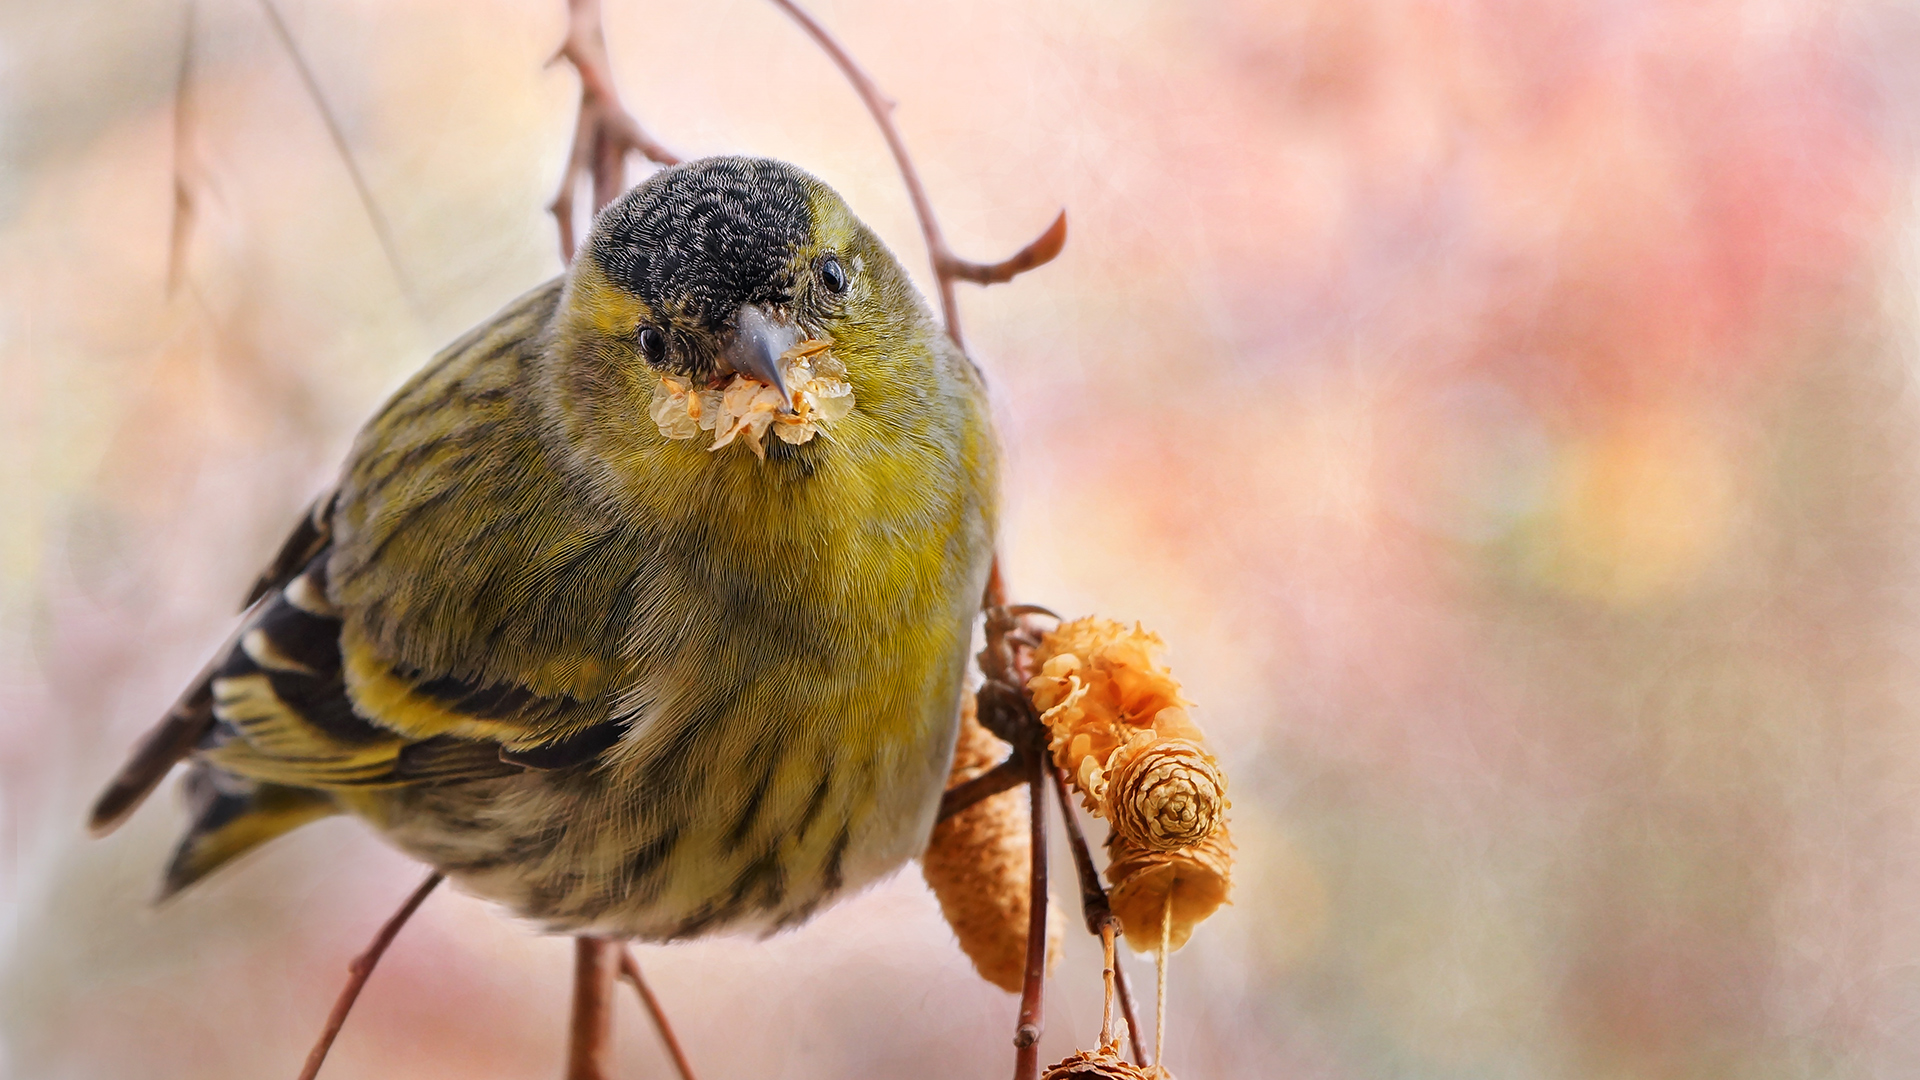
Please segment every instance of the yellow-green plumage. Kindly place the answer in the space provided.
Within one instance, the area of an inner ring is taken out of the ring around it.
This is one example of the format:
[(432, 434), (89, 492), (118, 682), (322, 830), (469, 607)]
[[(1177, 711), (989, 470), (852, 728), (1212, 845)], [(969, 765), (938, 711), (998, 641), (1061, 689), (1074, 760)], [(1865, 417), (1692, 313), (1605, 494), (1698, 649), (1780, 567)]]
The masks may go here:
[[(397, 394), (359, 437), (335, 492), (289, 561), (212, 679), (212, 713), (194, 767), (226, 781), (225, 828), (258, 803), (257, 833), (312, 818), (313, 801), (279, 793), (318, 791), (463, 884), (555, 929), (667, 937), (733, 925), (784, 925), (913, 855), (924, 842), (946, 770), (972, 620), (985, 579), (994, 525), (994, 449), (981, 388), (888, 252), (829, 189), (787, 165), (720, 158), (665, 171), (608, 209), (566, 278), (535, 291), (447, 350)], [(749, 305), (832, 345), (853, 388), (854, 410), (801, 446), (770, 440), (764, 462), (742, 447), (666, 438), (647, 413), (662, 374), (704, 379), (741, 350), (732, 309)], [(154, 779), (135, 770), (102, 799), (100, 820), (116, 820)], [(659, 359), (644, 353), (643, 326), (670, 344)], [(196, 715), (186, 700), (167, 722), (177, 728)]]

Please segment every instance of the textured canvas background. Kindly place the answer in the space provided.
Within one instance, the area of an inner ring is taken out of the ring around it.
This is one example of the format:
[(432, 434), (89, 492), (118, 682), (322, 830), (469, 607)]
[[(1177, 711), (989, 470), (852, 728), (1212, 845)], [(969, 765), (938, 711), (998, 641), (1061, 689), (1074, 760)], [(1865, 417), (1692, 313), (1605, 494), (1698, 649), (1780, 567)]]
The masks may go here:
[[(992, 376), (1011, 462), (1004, 550), (1016, 594), (1072, 612), (1141, 619), (1164, 635), (1231, 772), (1241, 863), (1236, 900), (1176, 959), (1170, 1060), (1181, 1077), (1898, 1077), (1920, 1072), (1920, 397), (1915, 396), (1915, 137), (1920, 127), (1920, 13), (1906, 3), (1078, 0), (922, 5), (820, 0), (817, 8), (885, 85), (957, 248), (998, 259), (1068, 207), (1073, 235), (1061, 260), (1010, 286), (961, 294), (972, 346)], [(292, 1076), (359, 946), (420, 873), (344, 819), (302, 831), (160, 911), (145, 905), (181, 815), (169, 792), (108, 841), (83, 837), (84, 803), (221, 636), (256, 566), (337, 463), (358, 423), (432, 350), (560, 268), (546, 205), (570, 134), (576, 81), (544, 63), (561, 37), (561, 0), (280, 0), (394, 234), (396, 263), (386, 260), (324, 130), (253, 0), (199, 3), (189, 177), (200, 203), (182, 290), (165, 295), (174, 85), (185, 17), (179, 0), (11, 0), (0, 13), (0, 1073), (25, 1078)], [(1014, 1002), (974, 978), (911, 870), (787, 936), (642, 950), (704, 1077), (1002, 1076)], [(608, 0), (616, 75), (642, 121), (682, 153), (753, 152), (793, 159), (836, 185), (918, 271), (919, 237), (881, 141), (827, 61), (765, 4)], [(524, 1078), (558, 1071), (570, 951), (450, 892), (432, 898), (367, 989), (327, 1076)], [(1098, 1021), (1096, 952), (1076, 935), (1049, 999), (1048, 1058), (1090, 1040)], [(620, 1006), (624, 1076), (664, 1076), (664, 1062), (636, 1009)]]

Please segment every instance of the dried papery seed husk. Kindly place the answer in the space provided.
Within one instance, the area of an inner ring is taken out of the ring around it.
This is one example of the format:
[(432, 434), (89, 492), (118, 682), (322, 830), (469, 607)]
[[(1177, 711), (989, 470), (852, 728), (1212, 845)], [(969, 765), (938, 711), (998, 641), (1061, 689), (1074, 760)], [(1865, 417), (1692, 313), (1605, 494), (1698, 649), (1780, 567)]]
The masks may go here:
[(1227, 806), (1225, 778), (1212, 755), (1201, 744), (1182, 738), (1140, 739), (1121, 746), (1110, 756), (1102, 773), (1099, 796), (1103, 811), (1115, 830), (1135, 847), (1162, 851), (1199, 844), (1223, 822)]
[(1161, 1067), (1134, 1065), (1122, 1059), (1115, 1048), (1110, 1047), (1097, 1050), (1080, 1051), (1045, 1070), (1040, 1080), (1173, 1080), (1172, 1074)]
[(764, 461), (766, 435), (770, 432), (785, 443), (803, 444), (849, 413), (855, 403), (844, 365), (829, 352), (832, 343), (821, 338), (799, 343), (782, 354), (783, 375), (792, 391), (792, 400), (783, 402), (779, 391), (744, 374), (735, 374), (724, 386), (702, 389), (672, 376), (662, 376), (648, 411), (663, 436), (672, 439), (691, 439), (704, 430), (716, 434), (710, 448), (717, 451), (739, 440)]
[(1079, 790), (1088, 810), (1103, 813), (1099, 801), (1110, 759), (1117, 749), (1143, 740), (1177, 738), (1203, 745), (1204, 737), (1187, 712), (1178, 683), (1158, 657), (1165, 648), (1160, 638), (1137, 625), (1131, 629), (1113, 620), (1086, 618), (1064, 623), (1044, 637), (1032, 660), (1039, 673), (1029, 680), (1028, 689), (1050, 732), (1049, 747), (1056, 763)]
[[(1009, 992), (1020, 992), (1025, 970), (1032, 852), (1029, 792), (1024, 784), (983, 800), (937, 824), (923, 860), (923, 873), (961, 947), (984, 979)], [(973, 695), (963, 695), (961, 727), (948, 788), (986, 772), (1006, 756), (1009, 747), (977, 722)], [(1057, 904), (1048, 904), (1048, 971), (1057, 962), (1065, 925)]]
[(1163, 914), (1172, 895), (1168, 938), (1171, 949), (1182, 947), (1196, 925), (1228, 900), (1232, 846), (1226, 831), (1226, 779), (1180, 694), (1180, 686), (1160, 659), (1164, 646), (1158, 635), (1110, 620), (1087, 618), (1064, 623), (1043, 638), (1032, 659), (1039, 670), (1027, 686), (1050, 731), (1050, 750), (1090, 811), (1108, 820), (1115, 831), (1108, 837), (1110, 902), (1132, 948), (1143, 952), (1158, 949)]
[(1109, 859), (1106, 875), (1111, 886), (1108, 903), (1121, 922), (1128, 946), (1141, 953), (1157, 950), (1161, 943), (1163, 913), (1168, 913), (1167, 897), (1173, 895), (1167, 933), (1170, 948), (1176, 950), (1185, 944), (1195, 926), (1228, 901), (1233, 848), (1225, 822), (1220, 822), (1201, 844), (1169, 850), (1156, 850), (1135, 845), (1119, 832), (1111, 833), (1107, 841)]

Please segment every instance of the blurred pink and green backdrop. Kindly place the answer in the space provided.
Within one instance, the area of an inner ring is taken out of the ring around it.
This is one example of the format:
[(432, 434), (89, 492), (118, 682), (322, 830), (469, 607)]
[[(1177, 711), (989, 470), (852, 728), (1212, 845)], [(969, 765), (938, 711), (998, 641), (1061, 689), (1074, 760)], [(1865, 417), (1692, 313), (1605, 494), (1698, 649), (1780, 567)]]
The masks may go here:
[[(1236, 899), (1174, 961), (1169, 1062), (1182, 1078), (1873, 1078), (1920, 1073), (1920, 400), (1916, 380), (1920, 10), (1907, 3), (1122, 0), (915, 5), (819, 0), (816, 7), (888, 90), (955, 247), (997, 259), (1068, 208), (1072, 238), (1057, 264), (961, 300), (971, 347), (991, 375), (1009, 461), (1003, 553), (1016, 594), (1067, 611), (1141, 620), (1163, 635), (1230, 772), (1240, 858)], [(122, 752), (220, 641), (253, 571), (338, 462), (359, 422), (434, 349), (561, 268), (546, 206), (570, 137), (577, 82), (549, 58), (563, 30), (562, 0), (278, 0), (392, 229), (392, 263), (257, 0), (198, 2), (185, 174), (198, 208), (180, 289), (166, 292), (175, 86), (187, 16), (180, 0), (11, 0), (0, 15), (0, 1070), (24, 1078), (292, 1076), (354, 953), (420, 873), (347, 819), (309, 827), (160, 910), (147, 903), (182, 813), (168, 792), (109, 840), (83, 835), (83, 808)], [(704, 1077), (1003, 1076), (1014, 1002), (974, 977), (911, 869), (791, 934), (641, 950)], [(651, 131), (683, 153), (749, 152), (791, 159), (835, 185), (925, 279), (917, 229), (882, 142), (833, 68), (767, 4), (607, 0), (608, 35), (622, 92)], [(520, 1078), (559, 1071), (570, 949), (450, 892), (431, 899), (361, 998), (326, 1076)], [(1074, 934), (1050, 992), (1045, 1058), (1091, 1042), (1099, 1021), (1097, 949)], [(622, 1075), (665, 1076), (666, 1064), (636, 1009), (620, 1006)]]

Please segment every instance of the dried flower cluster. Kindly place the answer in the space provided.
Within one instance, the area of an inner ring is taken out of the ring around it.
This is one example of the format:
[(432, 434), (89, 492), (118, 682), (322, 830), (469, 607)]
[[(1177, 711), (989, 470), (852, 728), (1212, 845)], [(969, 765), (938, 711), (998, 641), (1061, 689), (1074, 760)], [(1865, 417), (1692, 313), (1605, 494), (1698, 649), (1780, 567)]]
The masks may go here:
[(1039, 670), (1027, 686), (1050, 731), (1050, 752), (1079, 792), (1087, 809), (1110, 822), (1108, 880), (1113, 887), (1109, 902), (1133, 949), (1146, 952), (1160, 947), (1164, 927), (1169, 949), (1183, 946), (1195, 926), (1228, 900), (1232, 849), (1226, 826), (1226, 781), (1171, 674), (1159, 658), (1165, 646), (1156, 635), (1109, 620), (1089, 618), (1063, 624), (1043, 639), (1033, 658)]
[[(1031, 822), (1025, 786), (991, 796), (937, 824), (923, 860), (923, 872), (962, 948), (984, 979), (1015, 994), (1022, 990), (1030, 910)], [(975, 696), (966, 693), (963, 697), (961, 729), (948, 786), (956, 786), (994, 767), (1005, 754), (1008, 746), (977, 722)], [(1064, 929), (1059, 905), (1048, 904), (1048, 969), (1057, 961)]]
[(783, 373), (793, 395), (792, 412), (782, 412), (782, 399), (778, 389), (739, 373), (721, 388), (698, 389), (689, 381), (663, 375), (648, 411), (663, 435), (671, 439), (691, 439), (703, 430), (716, 432), (710, 450), (718, 450), (738, 439), (764, 460), (764, 438), (769, 431), (786, 443), (803, 444), (851, 411), (855, 400), (843, 365), (828, 352), (832, 342), (815, 338), (797, 345), (782, 355)]

